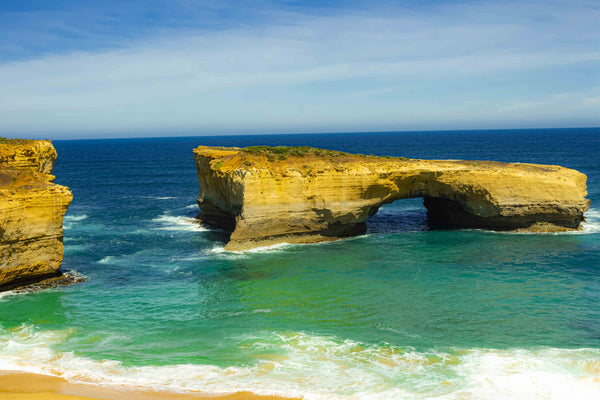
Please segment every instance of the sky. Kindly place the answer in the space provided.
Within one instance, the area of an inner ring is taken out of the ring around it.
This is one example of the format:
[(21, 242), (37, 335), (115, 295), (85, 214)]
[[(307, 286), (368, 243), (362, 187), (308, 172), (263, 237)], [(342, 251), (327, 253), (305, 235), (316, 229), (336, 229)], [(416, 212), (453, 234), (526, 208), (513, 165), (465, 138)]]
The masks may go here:
[(470, 0), (354, 1), (104, 0), (1, 0), (0, 5), (0, 136), (61, 139), (76, 138), (324, 132), (534, 128), (600, 126), (600, 3), (596, 0), (535, 0), (501, 1)]

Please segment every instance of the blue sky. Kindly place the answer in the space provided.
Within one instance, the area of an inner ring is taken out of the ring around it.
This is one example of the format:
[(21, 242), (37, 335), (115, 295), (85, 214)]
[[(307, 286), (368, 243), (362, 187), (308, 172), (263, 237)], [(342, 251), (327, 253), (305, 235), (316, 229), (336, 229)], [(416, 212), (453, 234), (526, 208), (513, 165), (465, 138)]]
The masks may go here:
[(189, 0), (103, 1), (77, 0), (29, 1), (7, 0), (0, 2), (0, 136), (66, 138), (312, 132), (600, 126), (600, 5), (597, 0), (443, 1), (199, 1)]

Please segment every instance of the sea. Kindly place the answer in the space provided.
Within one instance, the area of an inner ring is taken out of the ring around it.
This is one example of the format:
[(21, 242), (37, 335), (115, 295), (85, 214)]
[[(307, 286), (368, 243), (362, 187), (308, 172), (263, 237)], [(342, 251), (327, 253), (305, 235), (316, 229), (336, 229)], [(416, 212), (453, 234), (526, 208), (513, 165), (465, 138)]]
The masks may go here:
[[(69, 380), (123, 389), (135, 388), (182, 393), (197, 392), (220, 394), (240, 391), (319, 399), (600, 399), (600, 128), (553, 129), (215, 136), (53, 141), (59, 155), (54, 171), (57, 183), (70, 187), (75, 198), (64, 219), (64, 270), (85, 278), (84, 283), (40, 291), (3, 293), (0, 299), (0, 370), (14, 370), (59, 376)], [(587, 174), (590, 205), (582, 231), (553, 234), (502, 233), (480, 230), (431, 230), (421, 199), (404, 199), (385, 206), (368, 221), (368, 233), (348, 239), (311, 245), (280, 245), (243, 252), (225, 252), (226, 234), (196, 224), (198, 183), (192, 150), (199, 145), (242, 147), (252, 145), (306, 145), (349, 152), (426, 159), (459, 159), (551, 164), (573, 168)]]

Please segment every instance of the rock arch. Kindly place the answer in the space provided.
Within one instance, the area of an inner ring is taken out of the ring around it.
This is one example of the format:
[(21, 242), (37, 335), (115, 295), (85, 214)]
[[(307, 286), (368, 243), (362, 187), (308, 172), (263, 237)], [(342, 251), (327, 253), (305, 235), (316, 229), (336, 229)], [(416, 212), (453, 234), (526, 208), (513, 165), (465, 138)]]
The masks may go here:
[(235, 251), (284, 242), (293, 243), (308, 243), (348, 237), (364, 232), (366, 220), (383, 205), (404, 198), (422, 197), (431, 217), (456, 226), (500, 230), (522, 230), (546, 232), (578, 229), (589, 206), (586, 189), (586, 176), (574, 170), (558, 166), (495, 162), (491, 161), (423, 160), (358, 155), (305, 147), (295, 148), (284, 147), (222, 148), (199, 146), (194, 152), (200, 187), (198, 201), (201, 211), (200, 218), (206, 223), (232, 232), (225, 249)]

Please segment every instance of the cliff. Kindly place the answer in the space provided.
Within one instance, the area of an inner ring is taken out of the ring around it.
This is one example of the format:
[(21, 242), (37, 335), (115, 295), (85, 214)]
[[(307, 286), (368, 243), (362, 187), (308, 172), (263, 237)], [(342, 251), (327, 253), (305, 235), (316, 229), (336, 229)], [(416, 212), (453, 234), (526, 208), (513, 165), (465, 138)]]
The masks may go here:
[(0, 291), (58, 276), (63, 255), (62, 232), (63, 217), (72, 200), (72, 195), (68, 188), (53, 183), (55, 178), (51, 174), (57, 154), (50, 141), (12, 140), (0, 138)]
[(383, 205), (402, 198), (423, 197), (430, 218), (459, 227), (546, 232), (578, 229), (589, 206), (586, 188), (586, 176), (574, 170), (556, 166), (484, 161), (428, 160), (367, 156), (303, 147), (298, 148), (257, 146), (244, 149), (199, 146), (194, 151), (200, 186), (198, 201), (201, 211), (200, 218), (206, 223), (232, 232), (226, 250), (241, 250), (278, 243), (309, 243), (351, 236), (365, 231), (365, 221)]

